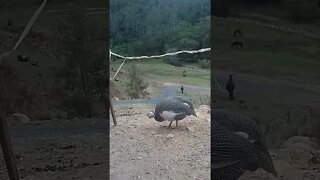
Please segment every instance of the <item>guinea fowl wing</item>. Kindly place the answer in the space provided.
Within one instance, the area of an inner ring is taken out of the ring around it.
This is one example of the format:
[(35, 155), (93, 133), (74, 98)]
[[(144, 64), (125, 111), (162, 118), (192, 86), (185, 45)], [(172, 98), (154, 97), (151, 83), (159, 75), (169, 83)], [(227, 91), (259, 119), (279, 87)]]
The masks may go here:
[[(155, 111), (156, 120), (160, 121), (167, 120), (162, 118), (164, 118), (164, 116), (173, 115), (178, 116), (178, 119), (176, 120), (180, 120), (187, 116), (188, 111), (188, 107), (182, 103), (174, 99), (168, 98), (167, 98), (163, 100), (156, 106)], [(159, 119), (164, 119), (162, 120)]]
[(242, 115), (230, 112), (223, 110), (216, 110), (216, 109), (212, 111), (214, 121), (215, 121), (235, 132), (244, 132), (249, 135), (248, 139), (252, 142), (254, 142), (257, 144), (266, 152), (268, 152), (268, 149), (266, 143), (265, 136), (264, 136), (262, 131), (258, 125), (254, 120), (249, 117)]
[(246, 154), (249, 153), (252, 148), (252, 145), (245, 139), (235, 134), (231, 131), (222, 125), (214, 121), (213, 122), (213, 138), (212, 142), (213, 148), (212, 146), (213, 160), (213, 169), (217, 168), (221, 168), (221, 167), (234, 164), (246, 158)]

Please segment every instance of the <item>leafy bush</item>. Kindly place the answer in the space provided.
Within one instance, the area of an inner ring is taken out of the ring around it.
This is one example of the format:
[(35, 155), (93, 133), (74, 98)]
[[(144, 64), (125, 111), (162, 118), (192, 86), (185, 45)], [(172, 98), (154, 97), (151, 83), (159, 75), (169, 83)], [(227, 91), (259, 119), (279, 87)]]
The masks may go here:
[(210, 69), (211, 65), (210, 66), (210, 61), (204, 60), (200, 60), (202, 61), (198, 61), (200, 68), (206, 69)]
[(127, 84), (127, 88), (128, 96), (133, 99), (144, 98), (148, 95), (148, 93), (145, 89), (149, 86), (148, 85), (143, 79), (140, 72), (139, 71), (136, 64), (134, 63), (130, 66), (129, 73), (129, 81)]
[(282, 114), (277, 117), (267, 121), (265, 125), (263, 125), (267, 139), (270, 145), (277, 147), (281, 145), (284, 141), (293, 136), (303, 136), (320, 138), (320, 123), (319, 119), (320, 117), (319, 104), (317, 106), (297, 107), (292, 107), (289, 111)]
[(179, 60), (175, 59), (170, 59), (169, 62), (169, 64), (174, 66), (181, 67), (183, 66), (181, 62)]

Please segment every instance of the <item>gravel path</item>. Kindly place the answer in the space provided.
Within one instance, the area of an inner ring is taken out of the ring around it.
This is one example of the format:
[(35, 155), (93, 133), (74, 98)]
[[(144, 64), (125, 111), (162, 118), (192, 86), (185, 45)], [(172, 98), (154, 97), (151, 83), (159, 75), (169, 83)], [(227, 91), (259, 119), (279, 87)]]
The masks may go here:
[[(42, 179), (54, 180), (91, 179), (107, 179), (107, 175), (106, 170), (108, 166), (106, 161), (107, 153), (107, 136), (106, 119), (78, 119), (80, 120), (62, 121), (54, 121), (36, 124), (27, 124), (9, 128), (16, 161), (21, 179), (31, 180)], [(0, 154), (0, 179), (2, 180), (8, 179), (2, 152)]]
[(148, 108), (119, 109), (118, 125), (111, 130), (110, 143), (110, 174), (111, 180), (122, 180), (133, 179), (148, 180), (153, 179), (162, 180), (173, 180), (194, 179), (205, 180), (210, 179), (210, 126), (208, 108), (203, 106), (203, 109), (197, 111), (199, 118), (192, 117), (188, 117), (184, 120), (180, 122), (178, 128), (174, 129), (170, 129), (161, 126), (167, 126), (169, 122), (158, 123), (153, 119), (149, 119), (146, 115)]
[[(162, 99), (166, 97), (173, 96), (177, 95), (177, 91), (181, 89), (180, 88), (181, 84), (177, 83), (168, 82), (164, 82), (163, 85), (163, 87), (159, 94), (151, 99), (139, 99), (121, 100), (113, 101), (114, 105), (115, 108), (126, 107), (138, 104), (151, 105), (155, 105)], [(210, 95), (210, 88), (205, 88), (191, 85), (185, 84), (184, 85), (185, 92), (190, 92), (195, 94), (206, 95)]]

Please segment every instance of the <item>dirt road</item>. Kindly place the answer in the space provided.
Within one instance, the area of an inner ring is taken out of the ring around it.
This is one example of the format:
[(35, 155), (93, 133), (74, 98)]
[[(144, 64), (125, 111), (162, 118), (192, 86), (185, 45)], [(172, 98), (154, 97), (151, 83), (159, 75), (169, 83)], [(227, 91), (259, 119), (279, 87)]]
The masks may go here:
[(170, 129), (160, 126), (168, 126), (168, 122), (158, 123), (153, 119), (149, 119), (146, 115), (148, 111), (153, 107), (144, 107), (128, 109), (118, 109), (117, 114), (119, 115), (118, 120), (119, 125), (111, 129), (110, 140), (110, 174), (111, 180), (126, 180), (133, 179), (148, 180), (152, 179), (163, 180), (173, 180), (192, 179), (205, 180), (210, 179), (210, 116), (208, 112), (208, 107), (204, 106), (197, 110), (198, 118), (192, 117), (188, 117), (184, 120), (180, 122), (178, 128), (174, 129)]
[[(216, 69), (214, 71), (214, 75), (221, 86), (222, 86), (223, 90), (227, 81), (228, 74), (233, 74), (234, 81), (236, 86), (235, 93), (236, 102), (243, 101), (247, 105), (247, 109), (243, 111), (249, 111), (253, 112), (253, 108), (257, 113), (252, 114), (255, 116), (259, 113), (262, 115), (260, 117), (266, 116), (271, 118), (272, 115), (276, 116), (276, 114), (290, 107), (298, 106), (309, 105), (320, 103), (320, 85), (315, 82), (306, 82), (298, 81), (265, 77), (255, 75), (236, 72), (233, 72)], [(227, 108), (235, 109), (235, 105), (238, 103), (231, 103), (227, 101), (227, 94), (225, 94), (225, 99), (220, 99), (217, 97), (212, 97), (219, 102), (216, 105)], [(263, 111), (269, 111), (269, 113), (261, 112)]]
[[(107, 145), (107, 136), (106, 119), (91, 119), (83, 120), (78, 120), (62, 121), (40, 122), (37, 124), (26, 124), (15, 127), (10, 127), (10, 131), (16, 160), (21, 179), (31, 180), (32, 179), (42, 179), (59, 180), (63, 179), (67, 180), (76, 179), (107, 179), (106, 170), (108, 166), (106, 159), (107, 155), (106, 151)], [(1, 151), (0, 156), (0, 179), (4, 180), (8, 179), (3, 157)]]
[[(181, 90), (180, 89), (181, 84), (177, 83), (169, 82), (163, 82), (163, 87), (158, 94), (150, 99), (139, 99), (121, 100), (113, 101), (114, 105), (116, 108), (121, 107), (126, 107), (131, 106), (137, 104), (151, 105), (155, 105), (162, 99), (166, 97), (173, 96), (177, 95), (177, 91)], [(210, 88), (206, 88), (185, 84), (184, 85), (185, 92), (203, 95), (207, 95), (210, 96)]]
[[(210, 96), (210, 88), (206, 88), (192, 85), (187, 84), (183, 84), (185, 92), (197, 94), (202, 95), (206, 95)], [(162, 97), (160, 98), (166, 97), (169, 95), (171, 96), (176, 94), (176, 91), (180, 91), (181, 84), (169, 82), (163, 82), (164, 88), (162, 92), (168, 91), (169, 88), (171, 91), (175, 91), (175, 94), (168, 94), (162, 93), (160, 97)], [(207, 85), (210, 86), (210, 84)], [(167, 96), (165, 96), (166, 94)]]

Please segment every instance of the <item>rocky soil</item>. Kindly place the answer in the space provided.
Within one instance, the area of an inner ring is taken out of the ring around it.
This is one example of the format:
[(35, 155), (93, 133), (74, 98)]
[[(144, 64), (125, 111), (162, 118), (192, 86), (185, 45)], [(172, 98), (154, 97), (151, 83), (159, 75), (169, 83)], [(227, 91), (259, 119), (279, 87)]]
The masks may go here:
[[(12, 139), (13, 146), (15, 157), (18, 167), (19, 174), (21, 179), (30, 180), (42, 180), (46, 179), (51, 180), (67, 180), (78, 179), (82, 180), (91, 179), (107, 179), (107, 170), (108, 166), (107, 157), (107, 133), (95, 127), (100, 126), (107, 121), (102, 119), (100, 120), (76, 120), (57, 122), (36, 123), (30, 124), (24, 124), (14, 127), (10, 127), (10, 132)], [(0, 180), (7, 180), (8, 178), (2, 152), (1, 150), (0, 155)]]
[(289, 138), (279, 149), (270, 150), (271, 152), (276, 170), (278, 173), (278, 177), (274, 177), (270, 174), (266, 173), (264, 170), (260, 169), (253, 173), (249, 172), (246, 173), (239, 179), (244, 180), (248, 179), (263, 180), (274, 180), (278, 179), (289, 180), (316, 180), (320, 179), (320, 147), (317, 140), (311, 139), (307, 137), (297, 136)]
[[(179, 122), (178, 128), (173, 129), (169, 129), (163, 126), (168, 126), (169, 122), (158, 123), (153, 119), (147, 118), (147, 114), (153, 107), (129, 108), (117, 109), (116, 112), (118, 116), (118, 126), (111, 128), (110, 143), (110, 180), (125, 180), (130, 179), (151, 180), (149, 179), (165, 180), (194, 179), (203, 180), (210, 179), (210, 115), (208, 106), (201, 106), (196, 110), (198, 118), (190, 116)], [(175, 127), (175, 123), (171, 124)]]

